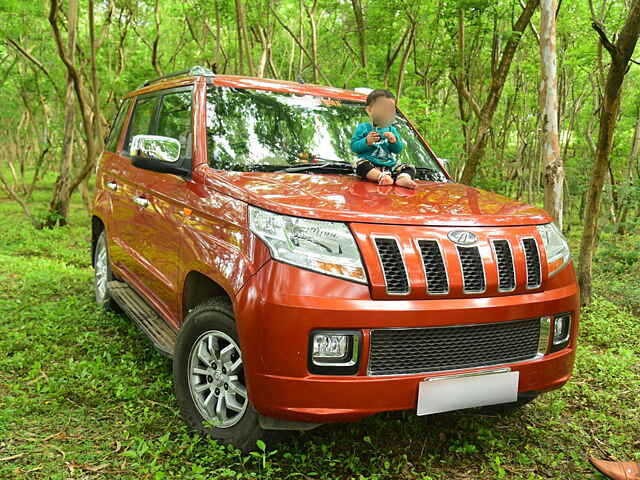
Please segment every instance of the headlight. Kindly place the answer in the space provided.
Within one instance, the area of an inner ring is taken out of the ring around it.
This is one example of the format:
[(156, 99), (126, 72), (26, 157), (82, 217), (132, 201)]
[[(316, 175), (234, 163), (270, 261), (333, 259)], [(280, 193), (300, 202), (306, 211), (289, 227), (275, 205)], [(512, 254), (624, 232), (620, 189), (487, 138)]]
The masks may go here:
[(536, 226), (542, 239), (547, 257), (549, 277), (561, 270), (568, 262), (570, 258), (570, 250), (566, 239), (562, 233), (553, 223)]
[(356, 243), (347, 225), (341, 222), (335, 222), (309, 219), (278, 214), (251, 206), (249, 206), (249, 229), (267, 244), (273, 258), (291, 264), (326, 274), (366, 284), (367, 280)]

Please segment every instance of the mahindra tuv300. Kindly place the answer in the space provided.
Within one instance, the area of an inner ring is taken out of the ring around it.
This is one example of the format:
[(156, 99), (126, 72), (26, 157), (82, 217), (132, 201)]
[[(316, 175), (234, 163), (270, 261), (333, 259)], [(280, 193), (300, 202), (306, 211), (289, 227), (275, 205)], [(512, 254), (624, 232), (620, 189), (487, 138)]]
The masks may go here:
[(354, 125), (366, 119), (364, 94), (358, 91), (239, 76), (218, 75), (199, 67), (148, 82), (124, 98), (98, 163), (92, 222), (92, 246), (96, 301), (108, 309), (119, 308), (132, 318), (160, 351), (172, 358), (175, 392), (185, 421), (196, 430), (245, 450), (274, 430), (306, 430), (328, 422), (353, 421), (382, 411), (407, 410), (423, 415), (472, 407), (518, 408), (541, 393), (561, 387), (572, 376), (579, 316), (579, 292), (567, 242), (544, 210), (453, 181), (438, 158), (400, 110), (394, 124), (406, 144), (400, 159), (417, 167), (417, 189), (378, 185), (356, 177), (349, 142)]

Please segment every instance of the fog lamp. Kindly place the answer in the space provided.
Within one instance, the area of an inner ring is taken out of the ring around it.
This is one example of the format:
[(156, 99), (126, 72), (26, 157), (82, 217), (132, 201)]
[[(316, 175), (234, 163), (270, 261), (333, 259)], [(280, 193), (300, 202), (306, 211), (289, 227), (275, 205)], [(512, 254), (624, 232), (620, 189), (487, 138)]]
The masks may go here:
[(352, 330), (346, 331), (342, 330), (328, 331), (318, 330), (311, 332), (309, 345), (310, 349), (309, 364), (310, 371), (314, 373), (341, 374), (352, 374), (358, 371), (359, 352), (359, 348), (361, 341), (362, 332)]
[(314, 343), (313, 356), (314, 362), (319, 361), (332, 361), (344, 359), (347, 354), (348, 340), (347, 335), (316, 334), (314, 337)]
[(553, 342), (554, 346), (564, 344), (569, 340), (571, 325), (571, 313), (565, 313), (560, 315), (556, 315), (554, 319), (554, 325)]

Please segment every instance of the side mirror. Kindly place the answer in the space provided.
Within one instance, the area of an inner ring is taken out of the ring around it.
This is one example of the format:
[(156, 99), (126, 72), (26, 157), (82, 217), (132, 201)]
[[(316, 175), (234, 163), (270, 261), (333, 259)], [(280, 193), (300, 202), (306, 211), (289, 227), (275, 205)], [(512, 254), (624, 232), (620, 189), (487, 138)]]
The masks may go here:
[(173, 138), (153, 135), (136, 135), (131, 139), (130, 153), (133, 159), (132, 164), (136, 167), (161, 173), (170, 173), (184, 176), (189, 174), (189, 170), (177, 165), (180, 155), (181, 145), (179, 141)]
[(166, 162), (175, 162), (179, 159), (181, 146), (178, 140), (168, 137), (149, 135), (137, 135), (132, 138), (130, 152), (133, 156), (137, 156), (153, 158)]

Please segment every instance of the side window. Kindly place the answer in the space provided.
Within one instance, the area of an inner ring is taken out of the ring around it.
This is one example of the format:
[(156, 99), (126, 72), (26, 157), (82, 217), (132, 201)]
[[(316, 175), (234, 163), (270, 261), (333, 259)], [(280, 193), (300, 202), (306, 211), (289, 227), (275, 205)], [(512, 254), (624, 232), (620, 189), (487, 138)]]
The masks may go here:
[(111, 152), (115, 152), (117, 147), (118, 142), (124, 121), (128, 112), (131, 101), (130, 99), (125, 99), (121, 106), (113, 123), (107, 139), (105, 143), (105, 150)]
[(191, 159), (192, 153), (192, 90), (187, 91), (182, 91), (165, 94), (162, 98), (158, 126), (155, 135), (173, 138), (179, 141), (181, 146), (180, 151), (180, 160)]
[(126, 140), (123, 149), (128, 154), (131, 140), (135, 135), (152, 134), (153, 123), (157, 104), (160, 97), (156, 95), (155, 96), (139, 97), (136, 101), (129, 126)]

